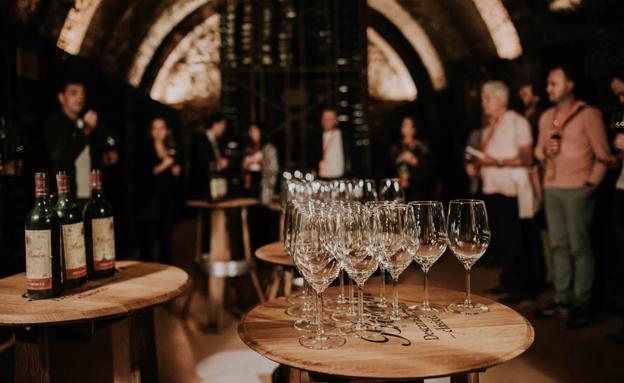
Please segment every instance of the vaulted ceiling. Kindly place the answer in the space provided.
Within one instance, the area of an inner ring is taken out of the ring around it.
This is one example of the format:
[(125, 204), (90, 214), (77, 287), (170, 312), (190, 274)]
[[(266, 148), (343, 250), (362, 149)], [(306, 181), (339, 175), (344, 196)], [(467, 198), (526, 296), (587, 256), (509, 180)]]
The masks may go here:
[[(223, 0), (75, 0), (54, 0), (48, 10), (42, 31), (61, 48), (72, 54), (93, 59), (98, 62), (107, 70), (120, 73), (131, 85), (145, 89), (155, 98), (167, 103), (191, 102), (196, 98), (214, 98), (219, 86), (218, 69), (220, 36), (217, 10)], [(523, 42), (531, 37), (531, 31), (525, 26), (537, 9), (542, 9), (548, 5), (533, 5), (534, 1), (504, 0), (368, 0), (369, 12), (369, 88), (373, 96), (381, 98), (414, 99), (416, 78), (413, 67), (405, 59), (406, 55), (416, 55), (433, 90), (443, 90), (452, 78), (458, 63), (474, 60), (486, 60), (491, 58), (514, 59), (523, 54)], [(179, 87), (199, 84), (211, 90), (192, 93)], [(412, 83), (404, 86), (405, 80)]]

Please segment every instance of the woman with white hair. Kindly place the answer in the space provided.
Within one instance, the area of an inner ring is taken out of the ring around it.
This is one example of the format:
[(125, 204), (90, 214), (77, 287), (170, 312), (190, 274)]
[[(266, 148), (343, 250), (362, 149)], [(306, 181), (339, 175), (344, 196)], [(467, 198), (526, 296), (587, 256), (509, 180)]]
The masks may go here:
[(516, 303), (530, 297), (532, 292), (532, 269), (530, 260), (522, 254), (523, 241), (520, 218), (529, 218), (533, 216), (536, 207), (524, 200), (527, 191), (531, 194), (531, 185), (527, 169), (532, 163), (532, 138), (530, 124), (524, 116), (508, 109), (509, 88), (501, 81), (489, 81), (482, 86), (481, 97), (485, 125), (482, 129), (480, 147), (476, 160), (468, 164), (466, 168), (468, 175), (482, 177), (482, 192), (487, 205), (492, 233), (492, 242), (490, 248), (502, 265), (502, 272), (500, 276), (500, 285), (490, 290), (491, 295), (506, 303)]

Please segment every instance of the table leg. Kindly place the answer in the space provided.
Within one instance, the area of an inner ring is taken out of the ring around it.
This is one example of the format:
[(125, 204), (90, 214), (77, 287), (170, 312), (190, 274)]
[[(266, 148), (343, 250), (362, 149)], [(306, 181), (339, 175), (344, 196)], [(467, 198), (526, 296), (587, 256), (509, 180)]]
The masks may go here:
[[(251, 252), (251, 247), (249, 230), (248, 223), (248, 211), (246, 207), (242, 207), (241, 210), (242, 236), (243, 234), (243, 246), (245, 259), (249, 262), (254, 262)], [(260, 302), (264, 302), (265, 300), (261, 285), (257, 276), (255, 269), (250, 270), (250, 276)]]
[(281, 282), (280, 270), (279, 267), (275, 266), (272, 271), (271, 280), (271, 282), (269, 286), (268, 285), (267, 298), (268, 300), (272, 300), (276, 298), (278, 294), (280, 282)]
[(451, 376), (451, 383), (479, 383), (479, 372), (470, 372), (463, 375), (457, 375)]
[[(211, 211), (210, 258), (210, 263), (231, 260), (231, 251), (227, 227), (226, 211), (222, 209), (216, 209)], [(209, 275), (208, 280), (208, 327), (215, 327), (217, 331), (220, 331), (223, 321), (223, 308), (225, 288), (225, 278)]]
[(158, 382), (158, 373), (155, 336), (154, 319), (153, 307), (134, 314), (130, 317), (128, 326), (129, 330), (130, 358), (132, 375), (139, 375), (139, 382)]
[(15, 344), (15, 359), (14, 382), (19, 383), (23, 382), (42, 383), (50, 383), (49, 340), (49, 330), (46, 326), (41, 328), (23, 329), (16, 329)]

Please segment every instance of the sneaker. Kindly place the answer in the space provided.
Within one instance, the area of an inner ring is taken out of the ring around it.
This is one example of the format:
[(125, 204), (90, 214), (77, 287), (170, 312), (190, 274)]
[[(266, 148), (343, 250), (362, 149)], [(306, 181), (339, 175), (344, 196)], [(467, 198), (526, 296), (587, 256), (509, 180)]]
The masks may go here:
[(569, 306), (558, 302), (552, 301), (547, 305), (541, 308), (535, 309), (533, 313), (535, 318), (562, 318), (567, 316), (569, 310)]
[(575, 307), (570, 310), (570, 314), (566, 324), (569, 329), (574, 329), (584, 327), (590, 324), (591, 320), (591, 316), (589, 310), (583, 307)]

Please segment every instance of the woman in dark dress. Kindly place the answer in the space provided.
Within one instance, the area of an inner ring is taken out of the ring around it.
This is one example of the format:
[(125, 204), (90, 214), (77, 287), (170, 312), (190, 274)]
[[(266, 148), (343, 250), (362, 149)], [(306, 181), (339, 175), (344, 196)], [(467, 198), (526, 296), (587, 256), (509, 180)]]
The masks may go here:
[(390, 148), (390, 155), (396, 170), (396, 175), (399, 178), (401, 186), (404, 190), (407, 200), (429, 200), (433, 198), (435, 185), (432, 175), (430, 150), (428, 144), (418, 137), (418, 130), (414, 124), (413, 118), (409, 117), (404, 117), (402, 121), (400, 131), (401, 137), (401, 141)]
[(176, 192), (181, 171), (180, 165), (176, 163), (176, 146), (169, 128), (165, 119), (161, 117), (156, 117), (151, 121), (150, 132), (150, 139), (147, 149), (143, 167), (145, 181), (144, 190), (141, 194), (141, 199), (144, 203), (142, 211), (142, 229), (144, 233), (141, 245), (141, 260), (148, 261), (156, 261), (164, 263), (171, 263), (171, 238), (173, 230), (174, 216), (174, 210), (176, 202)]

